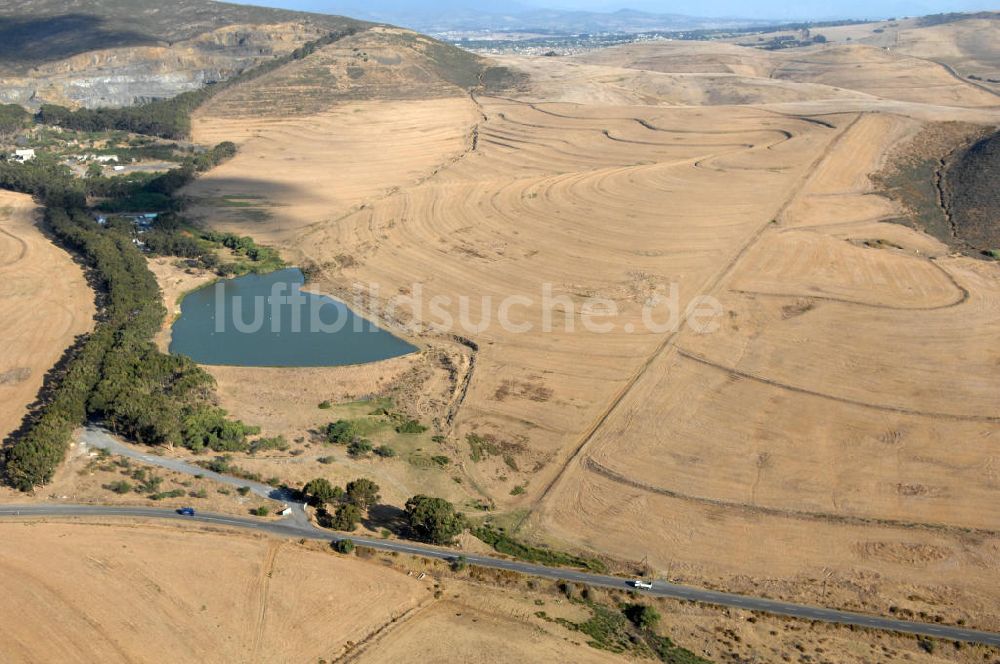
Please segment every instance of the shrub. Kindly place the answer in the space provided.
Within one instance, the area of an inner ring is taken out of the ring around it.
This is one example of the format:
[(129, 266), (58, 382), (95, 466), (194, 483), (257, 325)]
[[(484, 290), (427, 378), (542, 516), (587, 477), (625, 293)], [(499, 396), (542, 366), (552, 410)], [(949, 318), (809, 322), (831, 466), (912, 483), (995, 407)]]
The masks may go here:
[(337, 541), (332, 544), (335, 550), (342, 554), (350, 554), (355, 548), (353, 541), (345, 538)]
[(243, 486), (238, 488), (237, 487), (237, 491), (241, 496), (245, 496), (249, 494), (251, 490), (251, 488), (247, 486)]
[(396, 426), (395, 430), (397, 433), (406, 434), (417, 434), (425, 432), (428, 429), (418, 421), (413, 419), (407, 419)]
[(371, 452), (373, 448), (372, 443), (365, 439), (361, 439), (353, 441), (349, 444), (347, 450), (349, 455), (355, 458), (364, 456)]
[(623, 612), (626, 617), (637, 627), (641, 629), (650, 630), (654, 629), (660, 621), (661, 617), (654, 607), (641, 604), (629, 604), (624, 607)]
[(261, 517), (265, 517), (269, 515), (270, 511), (267, 506), (260, 506), (251, 510), (251, 514)]
[(380, 445), (374, 449), (374, 453), (379, 456), (385, 458), (391, 458), (396, 456), (395, 450), (387, 445)]
[(132, 491), (133, 487), (128, 481), (123, 480), (119, 480), (106, 485), (105, 488), (117, 494), (126, 494)]
[(322, 464), (326, 465), (331, 464), (335, 462), (335, 457), (331, 456), (318, 457), (317, 461)]
[(332, 405), (330, 401), (326, 400), (324, 400), (318, 404), (318, 408), (320, 409), (327, 410), (332, 408)]
[(348, 444), (359, 438), (359, 428), (357, 423), (353, 421), (341, 419), (327, 425), (325, 432), (327, 441), (331, 443), (342, 444)]
[(148, 497), (152, 500), (157, 501), (165, 499), (182, 497), (185, 496), (185, 491), (181, 489), (175, 489), (173, 490), (152, 494)]
[(274, 437), (266, 438), (260, 438), (250, 443), (249, 450), (250, 454), (255, 454), (261, 451), (275, 450), (282, 451), (288, 451), (289, 445), (283, 436), (279, 435)]

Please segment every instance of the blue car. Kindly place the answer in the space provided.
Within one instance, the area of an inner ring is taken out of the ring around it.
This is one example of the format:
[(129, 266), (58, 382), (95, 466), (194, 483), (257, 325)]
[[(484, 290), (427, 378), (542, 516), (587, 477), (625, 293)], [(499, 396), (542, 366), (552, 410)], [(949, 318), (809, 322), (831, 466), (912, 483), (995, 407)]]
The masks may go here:
[(191, 507), (182, 507), (177, 510), (177, 514), (188, 516), (195, 516), (195, 509)]

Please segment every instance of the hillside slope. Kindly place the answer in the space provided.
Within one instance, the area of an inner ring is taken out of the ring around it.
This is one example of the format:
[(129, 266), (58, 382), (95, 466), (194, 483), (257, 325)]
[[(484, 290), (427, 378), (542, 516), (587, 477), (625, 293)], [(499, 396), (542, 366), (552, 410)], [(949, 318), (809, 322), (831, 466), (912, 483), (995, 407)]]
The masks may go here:
[[(362, 26), (362, 22), (338, 16), (282, 10), (201, 0), (174, 0), (166, 3), (153, 0), (0, 0), (0, 65), (6, 70), (25, 71), (29, 68), (89, 51), (138, 46), (168, 46), (232, 26), (252, 26), (294, 23), (320, 33)], [(217, 45), (243, 46), (238, 43)]]
[(398, 28), (377, 27), (347, 37), (321, 49), (307, 58), (286, 65), (247, 84), (238, 86), (219, 94), (204, 110), (206, 115), (229, 117), (245, 117), (252, 108), (252, 115), (280, 116), (308, 114), (324, 110), (339, 101), (367, 99), (423, 99), (464, 96), (466, 90), (478, 85), (489, 64), (482, 58), (425, 36)]
[(35, 105), (49, 101), (74, 106), (123, 106), (152, 99), (169, 97), (231, 76), (257, 64), (287, 53), (328, 33), (365, 29), (369, 24), (344, 17), (278, 10), (198, 0), (159, 3), (152, 0), (29, 0), (25, 1), (0, 0), (0, 101)]

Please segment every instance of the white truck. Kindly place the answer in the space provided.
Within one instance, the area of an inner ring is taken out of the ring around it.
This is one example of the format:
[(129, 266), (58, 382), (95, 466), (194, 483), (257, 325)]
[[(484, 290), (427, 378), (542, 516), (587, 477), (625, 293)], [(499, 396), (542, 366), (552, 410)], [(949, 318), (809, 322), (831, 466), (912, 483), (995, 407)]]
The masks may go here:
[(633, 580), (632, 584), (635, 588), (640, 589), (652, 589), (653, 585), (652, 581), (648, 581), (641, 579), (637, 578)]

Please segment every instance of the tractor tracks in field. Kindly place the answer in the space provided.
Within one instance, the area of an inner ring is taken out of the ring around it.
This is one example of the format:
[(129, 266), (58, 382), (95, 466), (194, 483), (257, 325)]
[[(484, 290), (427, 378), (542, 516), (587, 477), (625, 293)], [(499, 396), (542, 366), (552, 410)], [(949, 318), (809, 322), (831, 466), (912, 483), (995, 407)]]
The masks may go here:
[[(631, 376), (581, 436), (566, 461), (541, 492), (535, 504), (537, 509), (544, 509), (544, 503), (566, 475), (573, 464), (580, 462), (597, 433), (610, 418), (654, 363), (667, 352), (673, 349), (673, 345), (687, 321), (687, 314), (680, 318), (674, 331), (669, 333)], [(724, 281), (774, 222), (778, 222), (808, 184), (821, 165), (865, 114), (860, 112), (833, 138), (800, 177), (775, 213), (757, 228), (730, 259), (707, 281), (700, 292), (706, 295), (714, 294)], [(514, 527), (515, 532), (525, 524), (532, 512), (527, 512)]]
[(269, 543), (261, 567), (261, 572), (257, 580), (256, 587), (258, 597), (256, 621), (250, 648), (251, 653), (249, 662), (262, 662), (261, 650), (263, 646), (269, 598), (270, 583), (276, 563), (277, 557), (283, 542), (277, 541)]
[(1000, 423), (1000, 416), (959, 414), (928, 411), (853, 399), (800, 387), (724, 365), (679, 347), (674, 347), (679, 356), (726, 373), (737, 378), (745, 379), (771, 386), (787, 391), (863, 408), (912, 416), (947, 421), (979, 422), (992, 424)]
[(590, 456), (581, 461), (583, 467), (587, 470), (619, 484), (674, 499), (706, 506), (738, 511), (750, 515), (757, 515), (834, 523), (841, 525), (886, 527), (912, 529), (922, 529), (953, 534), (972, 535), (993, 537), (1000, 535), (1000, 531), (978, 528), (956, 526), (942, 523), (912, 521), (804, 510), (796, 510), (763, 506), (746, 503), (692, 495), (674, 490), (645, 483), (626, 476), (602, 464)]

